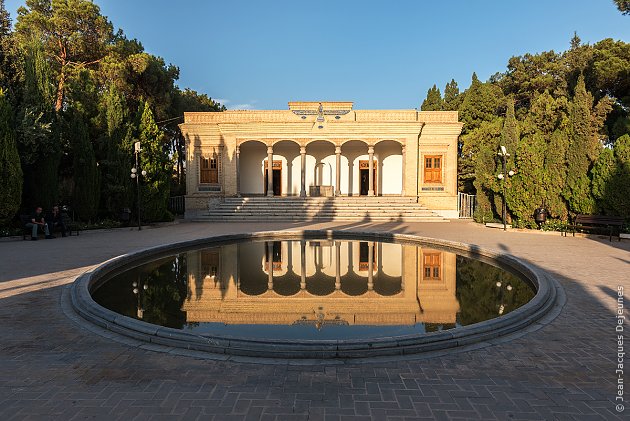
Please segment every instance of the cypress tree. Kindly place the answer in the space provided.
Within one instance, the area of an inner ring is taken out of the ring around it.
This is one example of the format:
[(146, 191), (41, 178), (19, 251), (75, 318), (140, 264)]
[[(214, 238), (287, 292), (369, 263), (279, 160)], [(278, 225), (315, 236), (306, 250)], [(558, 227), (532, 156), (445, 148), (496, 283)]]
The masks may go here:
[(440, 91), (435, 84), (428, 90), (426, 99), (422, 102), (421, 109), (423, 111), (439, 111), (443, 110), (443, 102)]
[(91, 221), (96, 217), (98, 209), (98, 203), (100, 194), (99, 189), (99, 177), (93, 147), (89, 137), (87, 128), (80, 115), (77, 111), (70, 111), (71, 115), (69, 121), (69, 133), (73, 154), (73, 179), (74, 183), (73, 196), (73, 207), (79, 218), (86, 221)]
[(591, 190), (591, 181), (589, 177), (589, 172), (592, 165), (599, 152), (601, 146), (592, 120), (591, 111), (593, 103), (592, 95), (585, 89), (584, 77), (580, 74), (575, 90), (573, 100), (571, 104), (569, 118), (570, 138), (567, 153), (567, 183), (563, 194), (568, 202), (570, 211), (574, 213), (588, 214), (595, 212), (596, 206)]
[(167, 208), (170, 191), (170, 180), (172, 173), (172, 165), (164, 146), (164, 136), (157, 126), (148, 102), (142, 102), (139, 109), (138, 140), (140, 141), (142, 150), (140, 154), (140, 170), (145, 170), (148, 174), (140, 179), (142, 207), (142, 219), (148, 221), (155, 221), (169, 219)]
[(453, 79), (448, 83), (446, 85), (444, 91), (444, 110), (449, 111), (453, 111), (458, 110), (461, 103), (461, 98), (459, 88), (457, 82)]
[(17, 147), (11, 122), (12, 118), (12, 110), (1, 88), (0, 91), (0, 187), (0, 224), (7, 223), (13, 217), (20, 207), (22, 191), (22, 178), (23, 176)]

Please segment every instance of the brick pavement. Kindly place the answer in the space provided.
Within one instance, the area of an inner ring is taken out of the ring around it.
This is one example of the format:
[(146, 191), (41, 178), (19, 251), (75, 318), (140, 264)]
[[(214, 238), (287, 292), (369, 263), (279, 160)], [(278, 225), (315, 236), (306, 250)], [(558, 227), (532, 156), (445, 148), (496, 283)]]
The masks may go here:
[(504, 232), (461, 221), (452, 223), (312, 224), (307, 228), (371, 229), (409, 233), (470, 243), (515, 254), (552, 274), (563, 285), (568, 300), (560, 315), (544, 328), (494, 346), (475, 350), (411, 360), (315, 365), (276, 365), (205, 360), (159, 353), (104, 338), (71, 321), (61, 310), (64, 287), (83, 271), (104, 260), (132, 250), (162, 243), (223, 233), (303, 227), (296, 224), (181, 224), (140, 231), (120, 230), (85, 233), (78, 237), (35, 242), (15, 240), (0, 243), (0, 420), (43, 419), (64, 419), (345, 420), (379, 419), (396, 420), (435, 419), (557, 420), (624, 419), (615, 409), (616, 374), (615, 296), (618, 284), (630, 291), (630, 243), (532, 233)]

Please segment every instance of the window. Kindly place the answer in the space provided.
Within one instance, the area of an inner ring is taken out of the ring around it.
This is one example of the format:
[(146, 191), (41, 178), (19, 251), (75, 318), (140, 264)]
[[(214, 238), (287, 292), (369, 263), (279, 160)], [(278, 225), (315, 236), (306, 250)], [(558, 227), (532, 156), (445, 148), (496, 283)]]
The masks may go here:
[(424, 156), (424, 183), (442, 183), (442, 156)]
[(206, 157), (202, 157), (201, 160), (200, 183), (218, 183), (218, 159), (215, 157), (210, 158)]
[(437, 252), (428, 253), (424, 252), (423, 255), (423, 280), (429, 280), (434, 281), (441, 280), (441, 254), (443, 253)]

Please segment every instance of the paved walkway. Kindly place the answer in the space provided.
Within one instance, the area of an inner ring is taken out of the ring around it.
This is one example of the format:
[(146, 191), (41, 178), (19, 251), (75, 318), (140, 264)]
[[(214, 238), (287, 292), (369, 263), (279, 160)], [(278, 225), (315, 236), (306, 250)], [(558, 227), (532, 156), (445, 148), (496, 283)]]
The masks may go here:
[[(630, 243), (519, 232), (505, 232), (462, 221), (449, 223), (257, 224), (185, 223), (140, 231), (120, 230), (83, 233), (78, 237), (33, 242), (17, 240), (0, 241), (0, 419), (92, 419), (341, 420), (381, 419), (396, 420), (429, 419), (552, 420), (628, 419), (629, 409), (622, 413), (616, 412), (617, 373), (617, 335), (616, 330), (617, 286), (625, 287), (626, 308), (630, 306)], [(308, 228), (335, 227), (349, 229), (393, 231), (461, 241), (514, 254), (548, 271), (563, 285), (568, 300), (560, 315), (546, 327), (500, 345), (438, 357), (367, 364), (335, 364), (316, 366), (272, 365), (201, 360), (149, 351), (106, 340), (76, 324), (63, 313), (61, 299), (66, 285), (77, 275), (104, 260), (123, 253), (161, 243), (225, 233), (286, 228)], [(625, 387), (630, 389), (630, 362), (626, 367)]]

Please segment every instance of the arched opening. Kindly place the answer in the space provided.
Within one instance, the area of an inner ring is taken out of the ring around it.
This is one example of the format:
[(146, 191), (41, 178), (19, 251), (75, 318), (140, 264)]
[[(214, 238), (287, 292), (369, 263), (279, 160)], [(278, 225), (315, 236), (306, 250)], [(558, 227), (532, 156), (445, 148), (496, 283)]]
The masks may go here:
[[(352, 140), (343, 144), (341, 148), (342, 154), (342, 158), (345, 158), (346, 164), (346, 170), (342, 172), (341, 189), (342, 193), (352, 196), (360, 195), (362, 188), (362, 179), (364, 186), (365, 194), (367, 194), (367, 186), (366, 184), (369, 179), (369, 172), (361, 172), (360, 166), (362, 160), (369, 163), (368, 146), (366, 142), (359, 140)], [(342, 161), (342, 169), (344, 167)]]
[(404, 165), (402, 154), (402, 146), (399, 142), (391, 140), (384, 140), (377, 143), (374, 148), (374, 154), (377, 167), (375, 182), (375, 189), (381, 195), (402, 195), (404, 179), (403, 177)]
[(238, 170), (240, 178), (240, 191), (242, 194), (257, 195), (263, 195), (265, 191), (265, 176), (264, 172), (265, 166), (265, 161), (267, 157), (267, 148), (265, 144), (260, 141), (254, 140), (250, 140), (239, 144), (240, 149), (239, 166)]
[(332, 196), (334, 191), (335, 173), (336, 158), (335, 155), (335, 146), (330, 142), (321, 140), (317, 140), (308, 144), (306, 148), (307, 155), (306, 160), (306, 179), (307, 193), (311, 196)]

